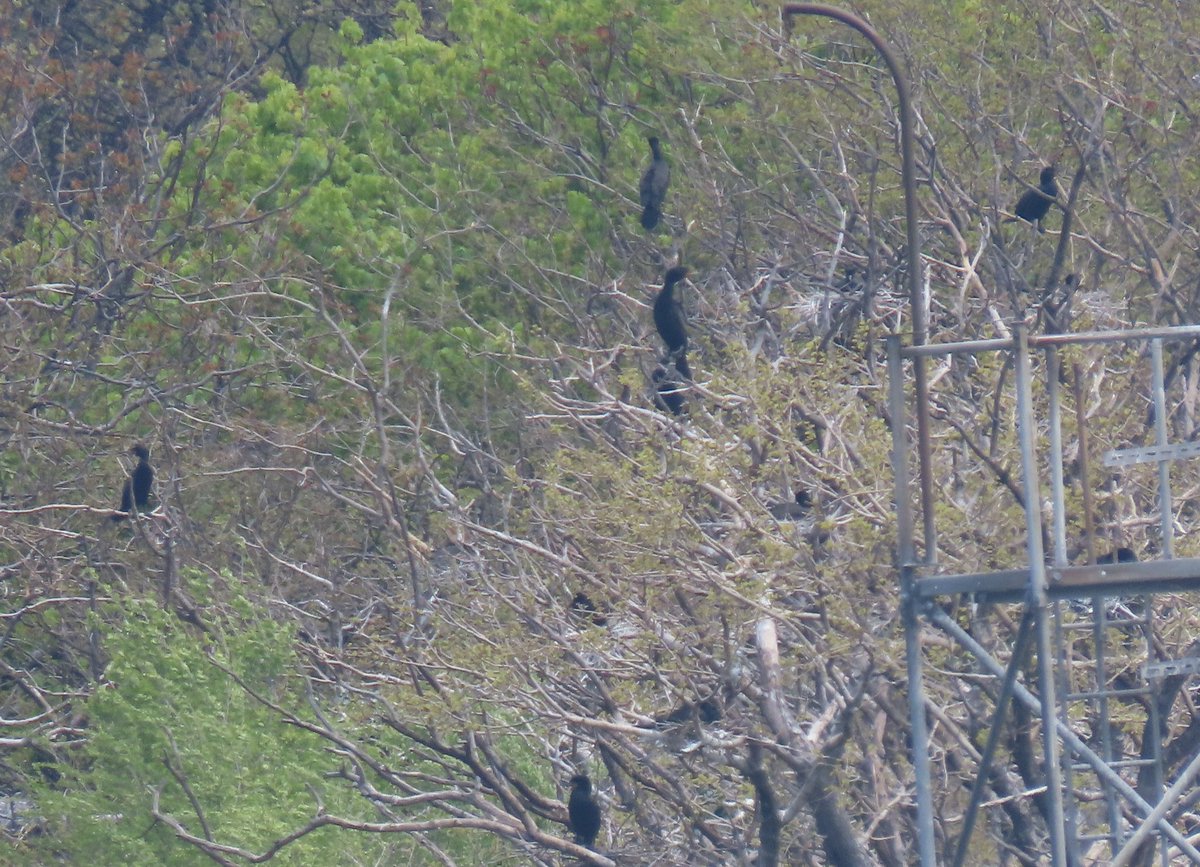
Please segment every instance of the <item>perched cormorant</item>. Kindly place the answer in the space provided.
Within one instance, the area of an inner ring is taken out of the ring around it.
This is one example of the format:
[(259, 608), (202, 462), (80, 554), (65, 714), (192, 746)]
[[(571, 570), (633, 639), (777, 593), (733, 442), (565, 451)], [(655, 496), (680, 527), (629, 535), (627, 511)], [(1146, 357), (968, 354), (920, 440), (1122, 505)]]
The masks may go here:
[(1133, 563), (1138, 562), (1135, 552), (1130, 548), (1122, 546), (1109, 553), (1099, 556), (1096, 561), (1097, 565), (1110, 565), (1122, 563)]
[(643, 175), (639, 186), (640, 200), (643, 210), (641, 224), (645, 230), (650, 231), (656, 227), (662, 215), (662, 207), (670, 179), (670, 167), (662, 153), (658, 137), (650, 136), (648, 140), (652, 155), (652, 162)]
[(569, 827), (574, 834), (578, 843), (589, 848), (593, 847), (601, 825), (601, 817), (599, 805), (592, 794), (592, 785), (588, 775), (580, 774), (571, 778), (571, 791), (568, 804)]
[(697, 719), (702, 723), (711, 723), (719, 721), (722, 717), (721, 707), (713, 695), (698, 702), (686, 701), (666, 715), (655, 720), (657, 727), (685, 724)]
[[(668, 269), (664, 276), (663, 287), (653, 303), (653, 317), (656, 328), (666, 345), (669, 355), (682, 360), (687, 347), (687, 338), (685, 322), (682, 307), (675, 295), (675, 285), (687, 275), (687, 268), (683, 266), (676, 266)], [(677, 367), (685, 376), (691, 374), (684, 360), (681, 367), (677, 361)]]
[(595, 604), (585, 592), (579, 591), (575, 595), (570, 604), (571, 613), (581, 618), (590, 619), (594, 625), (603, 626), (607, 624), (607, 618), (604, 614), (599, 612)]
[(652, 379), (656, 386), (655, 404), (662, 411), (668, 411), (677, 416), (684, 412), (686, 403), (683, 393), (684, 386), (673, 377), (668, 375), (667, 369), (658, 366), (652, 374)]
[(1077, 274), (1069, 273), (1062, 280), (1061, 291), (1049, 290), (1044, 294), (1042, 301), (1042, 309), (1045, 320), (1045, 329), (1047, 334), (1060, 334), (1066, 332), (1070, 323), (1072, 297), (1078, 286)]
[(793, 501), (776, 503), (768, 506), (769, 511), (776, 520), (795, 520), (807, 514), (811, 511), (813, 503), (811, 495), (805, 489), (798, 489), (794, 495)]
[(676, 371), (686, 380), (690, 380), (692, 377), (689, 365), (686, 356), (682, 350), (675, 355), (674, 364)]
[(1045, 167), (1041, 170), (1038, 188), (1027, 190), (1020, 198), (1014, 210), (1015, 217), (1006, 218), (1005, 222), (1014, 222), (1019, 219), (1024, 220), (1041, 228), (1041, 221), (1048, 212), (1051, 205), (1058, 198), (1058, 189), (1055, 179), (1055, 169), (1053, 165)]
[(114, 514), (110, 519), (115, 522), (127, 518), (135, 504), (139, 512), (145, 509), (148, 505), (153, 479), (153, 471), (148, 462), (149, 452), (144, 445), (138, 444), (131, 447), (130, 452), (138, 458), (138, 462), (130, 476), (125, 482), (122, 491), (120, 510), (121, 514)]

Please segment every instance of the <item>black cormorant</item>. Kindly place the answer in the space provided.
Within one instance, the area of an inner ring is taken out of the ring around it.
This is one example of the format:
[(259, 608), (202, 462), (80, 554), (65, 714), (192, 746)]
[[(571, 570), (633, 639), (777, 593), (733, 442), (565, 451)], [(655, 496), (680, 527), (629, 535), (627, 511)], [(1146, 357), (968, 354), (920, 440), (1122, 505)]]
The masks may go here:
[(1042, 169), (1038, 188), (1027, 190), (1020, 198), (1014, 210), (1015, 217), (1006, 218), (1005, 222), (1014, 222), (1019, 219), (1024, 220), (1041, 228), (1041, 221), (1048, 212), (1051, 205), (1058, 198), (1058, 189), (1055, 179), (1055, 167), (1051, 165)]
[(683, 413), (686, 407), (686, 403), (683, 393), (684, 385), (668, 374), (667, 370), (660, 366), (652, 373), (652, 379), (656, 387), (655, 404), (662, 411), (668, 411), (677, 416)]
[(579, 618), (590, 619), (594, 625), (603, 626), (607, 624), (607, 617), (597, 609), (596, 605), (586, 593), (579, 591), (574, 596), (570, 605), (571, 613)]
[[(682, 360), (687, 347), (686, 327), (682, 307), (675, 295), (675, 285), (687, 275), (687, 268), (683, 266), (676, 266), (668, 269), (664, 276), (663, 287), (653, 303), (653, 318), (657, 331), (664, 341), (669, 355)], [(677, 362), (678, 369), (686, 376), (691, 374), (684, 360), (681, 367)]]
[(795, 520), (804, 516), (812, 510), (813, 502), (810, 493), (803, 489), (797, 489), (791, 502), (781, 502), (769, 505), (768, 509), (774, 518), (781, 521), (786, 520)]
[(120, 510), (121, 514), (115, 514), (111, 518), (114, 522), (125, 519), (136, 504), (139, 513), (147, 508), (154, 476), (153, 471), (148, 462), (149, 452), (144, 445), (136, 444), (129, 451), (139, 459), (130, 476), (125, 482), (122, 491)]
[(714, 695), (696, 702), (686, 701), (666, 715), (655, 720), (656, 726), (659, 727), (689, 723), (695, 718), (702, 723), (711, 723), (719, 721), (722, 717), (721, 708)]
[(568, 804), (569, 827), (574, 834), (578, 843), (589, 848), (593, 847), (601, 825), (601, 817), (599, 805), (593, 795), (591, 782), (587, 774), (578, 774), (571, 779), (571, 791)]
[(658, 137), (650, 136), (648, 140), (652, 155), (652, 162), (643, 175), (639, 186), (640, 200), (643, 210), (641, 221), (643, 228), (648, 231), (652, 230), (657, 226), (662, 214), (662, 207), (670, 179), (670, 167), (663, 155)]
[(1135, 552), (1130, 548), (1122, 546), (1111, 552), (1098, 557), (1096, 561), (1097, 565), (1110, 565), (1122, 563), (1133, 563), (1138, 562)]

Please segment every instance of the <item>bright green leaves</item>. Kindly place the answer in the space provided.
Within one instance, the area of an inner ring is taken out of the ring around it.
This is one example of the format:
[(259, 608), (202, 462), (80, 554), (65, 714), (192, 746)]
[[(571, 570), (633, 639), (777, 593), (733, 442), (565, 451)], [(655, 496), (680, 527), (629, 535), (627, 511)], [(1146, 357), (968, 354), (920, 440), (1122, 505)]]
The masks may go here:
[[(129, 600), (108, 611), (100, 627), (109, 661), (104, 683), (85, 704), (90, 733), (84, 761), (62, 769), (64, 786), (44, 791), (38, 800), (55, 827), (51, 846), (83, 862), (126, 865), (201, 864), (212, 863), (150, 816), (153, 793), (159, 793), (160, 809), (200, 836), (204, 834), (195, 803), (218, 840), (257, 851), (314, 816), (317, 792), (330, 810), (345, 813), (362, 807), (326, 774), (336, 768), (318, 737), (284, 723), (275, 712), (253, 699), (223, 668), (227, 668), (259, 695), (300, 715), (307, 714), (288, 627), (254, 613), (244, 599), (233, 603), (237, 613), (210, 622), (211, 634), (200, 635), (151, 601)], [(320, 832), (287, 847), (275, 860), (282, 864), (346, 863), (382, 848), (382, 840)]]

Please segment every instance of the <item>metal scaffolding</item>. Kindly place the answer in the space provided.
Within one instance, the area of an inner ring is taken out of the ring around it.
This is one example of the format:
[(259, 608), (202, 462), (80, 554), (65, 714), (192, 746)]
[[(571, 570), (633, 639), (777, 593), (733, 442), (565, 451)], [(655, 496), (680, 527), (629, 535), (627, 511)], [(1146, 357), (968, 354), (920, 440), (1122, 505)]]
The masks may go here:
[[(1038, 336), (927, 345), (927, 299), (923, 285), (911, 99), (901, 64), (885, 40), (855, 13), (822, 4), (789, 3), (780, 8), (786, 33), (796, 16), (813, 15), (839, 21), (863, 35), (878, 52), (895, 81), (905, 199), (911, 345), (895, 335), (888, 338), (889, 392), (898, 531), (897, 553), (906, 646), (919, 863), (935, 866), (938, 818), (934, 811), (923, 673), (923, 632), (932, 625), (947, 635), (974, 660), (977, 670), (1001, 683), (974, 783), (955, 841), (945, 840), (943, 862), (964, 865), (1006, 716), (1015, 702), (1041, 721), (1045, 789), (1037, 799), (1051, 839), (1050, 858), (1055, 867), (1088, 863), (1128, 864), (1146, 859), (1144, 844), (1156, 843), (1160, 863), (1200, 863), (1200, 853), (1179, 828), (1179, 812), (1193, 800), (1200, 756), (1188, 763), (1166, 790), (1162, 742), (1172, 703), (1187, 677), (1200, 672), (1200, 659), (1166, 659), (1156, 629), (1154, 594), (1200, 588), (1200, 559), (1175, 559), (1170, 461), (1200, 455), (1200, 442), (1169, 442), (1162, 345), (1200, 337), (1200, 326)], [(1013, 370), (1020, 484), (1004, 479), (1021, 501), (1024, 515), (1022, 562), (998, 571), (952, 574), (939, 571), (934, 478), (938, 469), (931, 430), (929, 359), (981, 358), (991, 352), (1006, 355), (1005, 370)], [(1082, 519), (1087, 565), (1070, 566), (1063, 429), (1060, 354), (1101, 344), (1148, 348), (1155, 440), (1152, 446), (1109, 449), (1103, 461), (1112, 467), (1157, 463), (1158, 557), (1141, 564), (1113, 555), (1113, 563), (1097, 563), (1088, 464), (1087, 428), (1080, 368), (1074, 368), (1075, 448), (1081, 468)], [(938, 603), (968, 596), (975, 604), (1020, 603), (1023, 613), (1005, 665), (973, 635)], [(1134, 755), (1111, 713), (1116, 706), (1145, 708), (1140, 747)], [(1140, 643), (1142, 664), (1134, 676), (1114, 664), (1129, 661), (1131, 636)], [(1032, 691), (1020, 679), (1036, 646), (1036, 666), (1029, 670)], [(910, 439), (907, 406), (911, 384), (915, 436)], [(919, 507), (914, 509), (911, 470), (915, 462)], [(1049, 474), (1050, 498), (1043, 501), (1041, 479)], [(1085, 738), (1075, 730), (1079, 719), (1090, 722)]]
[[(1159, 864), (1200, 863), (1200, 853), (1180, 825), (1179, 814), (1196, 800), (1200, 756), (1189, 762), (1167, 789), (1162, 746), (1172, 705), (1186, 677), (1200, 672), (1200, 658), (1168, 659), (1156, 630), (1155, 594), (1200, 589), (1200, 559), (1176, 559), (1170, 463), (1200, 454), (1200, 442), (1169, 442), (1163, 344), (1194, 347), (1200, 325), (1031, 337), (1021, 329), (1010, 339), (905, 346), (898, 334), (888, 338), (889, 393), (896, 492), (899, 573), (906, 643), (921, 865), (933, 867), (936, 836), (926, 716), (923, 636), (931, 626), (952, 638), (996, 691), (988, 734), (962, 821), (939, 825), (944, 838), (940, 863), (964, 865), (983, 801), (1006, 719), (1016, 701), (1040, 724), (1045, 790), (1035, 796), (1051, 842), (1049, 855), (1053, 865), (1146, 863), (1146, 846), (1157, 846)], [(913, 444), (908, 421), (915, 416), (917, 431), (931, 430), (929, 394), (910, 402), (906, 362), (918, 369), (925, 358), (948, 364), (965, 359), (977, 367), (991, 353), (1012, 376), (996, 387), (1014, 408), (1020, 467), (1019, 485), (1011, 484), (1024, 512), (1023, 562), (1006, 569), (954, 574), (939, 572), (936, 531), (917, 539), (915, 526), (933, 527), (932, 518), (917, 513), (938, 507), (937, 495), (915, 499), (909, 476), (914, 464), (923, 479), (946, 473), (946, 456)], [(1106, 450), (1100, 461), (1110, 471), (1156, 463), (1156, 560), (1135, 563), (1129, 551), (1097, 560), (1082, 368), (1064, 371), (1060, 360), (1070, 346), (1077, 356), (1100, 344), (1136, 364), (1148, 364), (1149, 410), (1153, 419), (1154, 444)], [(1022, 613), (1014, 639), (985, 645), (951, 613), (964, 598), (972, 603), (961, 610), (994, 611), (998, 603), (1017, 603)], [(1073, 380), (1074, 426), (1065, 434), (1062, 383)], [(1082, 547), (1086, 565), (1070, 565), (1070, 556)], [(1076, 486), (1082, 499), (1069, 500), (1068, 492)], [(1131, 724), (1142, 736), (1127, 736)]]

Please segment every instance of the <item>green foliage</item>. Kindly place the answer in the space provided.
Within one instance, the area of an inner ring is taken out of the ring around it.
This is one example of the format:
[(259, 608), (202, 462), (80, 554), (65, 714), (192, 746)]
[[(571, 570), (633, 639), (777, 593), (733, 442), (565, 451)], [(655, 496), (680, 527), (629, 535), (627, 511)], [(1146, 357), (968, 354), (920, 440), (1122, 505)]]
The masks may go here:
[[(89, 722), (88, 745), (70, 766), (61, 766), (62, 780), (39, 795), (39, 804), (55, 830), (45, 843), (56, 854), (80, 863), (143, 865), (200, 865), (212, 862), (151, 817), (152, 794), (159, 793), (161, 810), (179, 820), (192, 833), (203, 837), (203, 828), (188, 793), (195, 797), (214, 836), (223, 842), (259, 851), (275, 838), (302, 825), (316, 813), (316, 794), (332, 812), (363, 812), (343, 786), (327, 778), (337, 767), (318, 738), (283, 722), (270, 710), (250, 697), (218, 664), (236, 673), (251, 689), (297, 713), (306, 713), (288, 628), (267, 618), (243, 600), (234, 613), (215, 621), (213, 635), (199, 635), (150, 600), (128, 599), (110, 606), (97, 623), (109, 661), (104, 683), (82, 708)], [(386, 850), (384, 840), (323, 829), (282, 850), (273, 864), (348, 863)]]
[[(337, 663), (362, 654), (365, 689), (339, 696), (338, 730), (394, 763), (477, 797), (465, 811), (484, 816), (500, 804), (457, 759), (434, 755), (387, 722), (436, 731), (452, 747), (487, 734), (502, 766), (549, 798), (568, 765), (590, 766), (598, 780), (628, 747), (577, 717), (610, 713), (593, 694), (601, 682), (621, 712), (654, 718), (754, 667), (745, 642), (764, 612), (779, 621), (789, 714), (803, 727), (833, 706), (829, 684), (858, 682), (864, 655), (886, 670), (899, 658), (891, 479), (879, 332), (908, 322), (899, 286), (905, 260), (893, 95), (880, 59), (856, 37), (809, 18), (786, 43), (754, 4), (705, 0), (485, 0), (451, 5), (446, 43), (428, 39), (418, 5), (404, 2), (387, 39), (355, 19), (319, 36), (328, 64), (256, 78), (203, 130), (145, 129), (147, 187), (122, 163), (106, 209), (88, 210), (66, 191), (25, 219), (22, 240), (0, 252), (6, 293), (4, 414), (19, 448), (0, 450), (0, 498), (20, 509), (52, 500), (110, 505), (122, 482), (107, 437), (157, 437), (164, 522), (194, 552), (354, 642), (311, 649)], [(1044, 236), (996, 225), (1040, 161), (1096, 155), (1066, 258), (1083, 279), (1074, 324), (1102, 329), (1126, 315), (1194, 310), (1195, 215), (1191, 69), (1172, 68), (1173, 22), (1114, 25), (1134, 4), (1031, 6), (864, 2), (862, 10), (899, 50), (916, 88), (926, 258), (936, 339), (976, 336), (1034, 303), (1054, 255), (1058, 213)], [(295, 714), (309, 713), (289, 628), (224, 586), (205, 597), (214, 632), (199, 636), (148, 601), (126, 600), (99, 616), (108, 679), (86, 703), (88, 745), (38, 801), (54, 824), (54, 854), (106, 863), (208, 863), (149, 818), (150, 792), (194, 833), (202, 833), (183, 775), (218, 840), (255, 850), (312, 817), (316, 791), (331, 812), (374, 816), (340, 781), (326, 747), (244, 694), (213, 659)], [(997, 355), (937, 369), (936, 412), (962, 424), (936, 432), (941, 568), (965, 572), (1020, 564), (1025, 523), (1010, 486), (1016, 440), (1006, 373)], [(613, 825), (624, 838), (744, 841), (754, 830), (740, 773), (703, 750), (678, 763), (653, 743), (631, 763), (640, 769)], [(56, 506), (0, 527), (0, 551), (40, 572), (20, 590), (36, 600), (98, 576), (150, 582), (162, 555), (159, 532), (103, 534), (86, 515)], [(94, 680), (81, 599), (12, 616), (4, 661), (58, 692), (86, 693)], [(677, 254), (692, 268), (689, 415), (676, 419), (653, 412), (648, 373), (659, 357), (646, 294)], [(858, 726), (851, 710), (840, 773), (860, 765), (879, 791), (846, 774), (844, 800), (900, 847), (908, 830), (892, 796), (910, 784), (901, 727)], [(1144, 440), (1144, 411), (1125, 358), (1081, 352), (1097, 378), (1097, 405), (1130, 393), (1121, 415), (1093, 422), (1098, 447)], [(412, 844), (326, 830), (283, 851), (279, 862), (421, 861)], [(650, 133), (661, 135), (674, 172), (666, 219), (654, 236), (637, 228), (637, 185)], [(441, 831), (428, 837), (463, 863), (497, 863), (513, 850), (497, 835)], [(1149, 477), (1104, 495), (1115, 526), (1142, 538)], [(731, 698), (722, 724), (738, 738), (773, 737), (751, 701)], [(604, 629), (568, 607), (581, 588), (613, 619)], [(436, 603), (419, 619), (404, 586), (407, 569)], [(14, 688), (8, 718), (32, 719), (43, 710)], [(673, 833), (696, 803), (708, 810), (703, 833)], [(812, 514), (776, 518), (799, 491), (812, 494)], [(873, 273), (870, 291), (838, 278), (850, 264)], [(939, 645), (929, 652), (938, 671), (965, 663)], [(398, 627), (420, 619), (422, 636), (397, 642)], [(588, 743), (609, 738), (603, 764)]]

